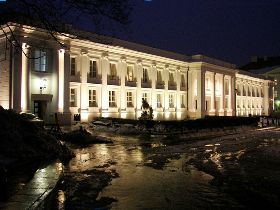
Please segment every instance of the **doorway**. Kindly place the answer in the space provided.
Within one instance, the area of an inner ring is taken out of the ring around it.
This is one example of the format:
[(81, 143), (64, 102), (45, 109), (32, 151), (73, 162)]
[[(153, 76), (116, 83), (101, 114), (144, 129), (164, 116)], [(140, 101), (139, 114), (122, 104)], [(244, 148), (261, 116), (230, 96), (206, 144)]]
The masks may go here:
[(46, 101), (38, 100), (34, 100), (34, 114), (41, 119), (44, 119), (45, 117), (47, 105), (47, 102)]

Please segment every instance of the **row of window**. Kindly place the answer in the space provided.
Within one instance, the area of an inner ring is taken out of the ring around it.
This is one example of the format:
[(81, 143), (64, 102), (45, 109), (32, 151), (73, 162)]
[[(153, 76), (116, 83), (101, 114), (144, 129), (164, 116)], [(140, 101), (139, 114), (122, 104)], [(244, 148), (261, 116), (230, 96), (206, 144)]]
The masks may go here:
[[(97, 61), (93, 60), (89, 60), (89, 68), (88, 75), (90, 78), (94, 78), (98, 77), (98, 72)], [(136, 80), (134, 74), (134, 70), (133, 66), (129, 65), (127, 65), (126, 79), (128, 82), (132, 82)], [(118, 79), (117, 74), (117, 67), (115, 63), (110, 63), (110, 68), (109, 77), (112, 81)], [(77, 71), (76, 67), (77, 65), (76, 58), (72, 56), (71, 60), (70, 75), (75, 76)], [(142, 82), (144, 83), (148, 83), (150, 82), (149, 77), (149, 72), (147, 68), (143, 68), (142, 77)], [(175, 72), (169, 72), (169, 82), (175, 84), (174, 73)], [(157, 72), (157, 82), (159, 83), (163, 81), (162, 78), (162, 73), (159, 69)], [(185, 78), (183, 74), (181, 76), (181, 86), (185, 87)]]
[[(212, 87), (210, 86), (214, 84), (213, 83), (212, 84), (210, 78), (206, 78), (205, 81), (205, 90), (207, 91), (211, 91)], [(229, 95), (229, 81), (230, 80), (226, 79), (224, 81), (224, 93), (225, 95)], [(216, 78), (215, 83), (215, 91), (219, 91), (221, 89), (220, 84)]]
[(242, 86), (238, 84), (237, 87), (237, 95), (244, 96), (260, 97), (263, 97), (264, 96), (263, 92), (263, 88), (262, 87), (258, 88), (254, 88), (254, 86), (251, 90), (249, 87), (250, 86), (243, 86), (242, 88)]
[[(245, 101), (247, 100), (240, 101), (242, 100), (237, 100), (237, 108), (263, 108), (262, 104), (260, 103), (262, 102), (258, 102), (257, 104), (255, 104), (251, 101)], [(241, 106), (241, 102), (243, 102), (242, 104)]]
[[(96, 90), (92, 89), (87, 90), (89, 91), (89, 96), (88, 100), (89, 104), (89, 107), (98, 107), (97, 98), (97, 94)], [(75, 88), (70, 88), (70, 107), (76, 107), (77, 105), (77, 89)], [(116, 96), (116, 91), (109, 91), (109, 97), (108, 104), (109, 102), (109, 107), (117, 107)], [(127, 91), (126, 99), (127, 105), (127, 107), (134, 107), (133, 93), (131, 91)], [(174, 108), (175, 106), (175, 94), (169, 94), (168, 99), (169, 104), (169, 108)], [(161, 94), (157, 94), (157, 108), (162, 108), (163, 106), (163, 95)], [(181, 104), (181, 108), (185, 108), (185, 97), (182, 93), (180, 97)], [(142, 93), (142, 98), (147, 101), (149, 101), (148, 98), (148, 93)]]

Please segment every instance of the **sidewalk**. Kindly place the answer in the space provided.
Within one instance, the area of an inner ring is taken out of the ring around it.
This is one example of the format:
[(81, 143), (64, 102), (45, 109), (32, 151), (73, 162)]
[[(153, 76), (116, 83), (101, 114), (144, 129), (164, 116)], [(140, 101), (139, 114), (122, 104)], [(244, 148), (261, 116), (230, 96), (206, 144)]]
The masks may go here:
[(54, 163), (42, 169), (38, 169), (34, 176), (32, 180), (28, 183), (20, 190), (16, 194), (9, 198), (7, 202), (3, 203), (0, 202), (0, 209), (7, 210), (24, 210), (43, 209), (47, 207), (50, 203), (48, 202), (51, 197), (52, 193), (56, 187), (58, 182), (62, 175), (62, 163)]

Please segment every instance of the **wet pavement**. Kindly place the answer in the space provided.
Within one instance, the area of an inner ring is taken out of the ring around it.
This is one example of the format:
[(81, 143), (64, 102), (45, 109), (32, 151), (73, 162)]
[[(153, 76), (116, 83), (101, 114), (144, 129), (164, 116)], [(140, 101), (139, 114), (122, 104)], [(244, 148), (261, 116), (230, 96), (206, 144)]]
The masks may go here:
[(59, 202), (58, 209), (254, 209), (258, 207), (268, 209), (279, 209), (280, 183), (280, 128), (254, 129), (240, 133), (230, 134), (194, 141), (178, 136), (174, 138), (169, 137), (143, 136), (133, 137), (102, 133), (101, 134), (113, 140), (114, 144), (98, 144), (83, 148), (75, 148), (76, 157), (65, 168), (65, 181), (59, 192), (58, 197)]
[(57, 162), (45, 167), (37, 170), (31, 180), (27, 182), (23, 183), (19, 183), (17, 187), (16, 186), (14, 190), (15, 192), (13, 196), (9, 197), (7, 201), (0, 203), (0, 209), (7, 210), (12, 210), (43, 209), (43, 207), (50, 206), (47, 199), (51, 194), (56, 192), (53, 191), (57, 184), (61, 176), (62, 171), (63, 167), (61, 163)]

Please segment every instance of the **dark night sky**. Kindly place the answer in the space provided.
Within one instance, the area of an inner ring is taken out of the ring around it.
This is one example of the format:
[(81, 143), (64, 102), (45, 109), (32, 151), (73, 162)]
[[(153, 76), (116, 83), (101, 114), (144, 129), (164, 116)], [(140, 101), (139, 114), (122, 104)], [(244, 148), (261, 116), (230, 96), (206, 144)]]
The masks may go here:
[(202, 54), (231, 62), (238, 65), (244, 64), (249, 61), (250, 57), (256, 55), (280, 55), (280, 0), (154, 0), (150, 1), (140, 0), (133, 0), (133, 11), (131, 17), (131, 23), (126, 30), (110, 32), (109, 33), (122, 39), (135, 42), (162, 49), (190, 55), (197, 54)]

